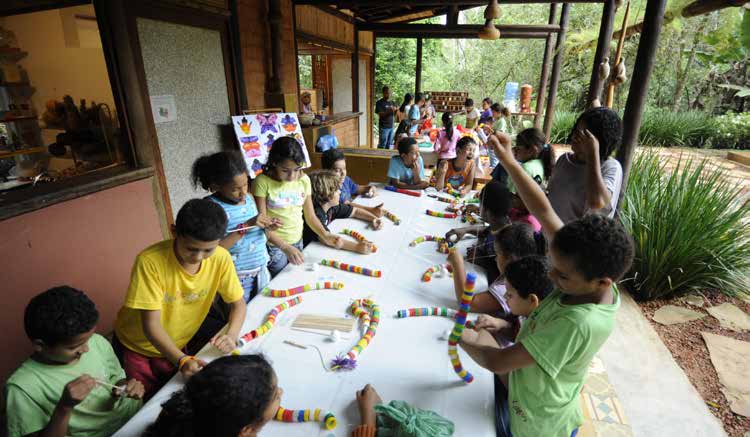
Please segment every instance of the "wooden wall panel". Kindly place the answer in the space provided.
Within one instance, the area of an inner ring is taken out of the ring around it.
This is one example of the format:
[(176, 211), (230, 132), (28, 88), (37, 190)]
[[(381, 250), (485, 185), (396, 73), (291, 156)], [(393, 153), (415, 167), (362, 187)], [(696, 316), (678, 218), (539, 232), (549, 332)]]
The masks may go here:
[(359, 31), (359, 41), (360, 53), (362, 52), (369, 53), (373, 53), (374, 43), (374, 37), (373, 32), (365, 31)]
[(298, 5), (296, 8), (296, 27), (298, 31), (353, 47), (354, 37), (354, 28), (352, 24), (340, 18), (325, 12), (316, 7), (307, 5)]

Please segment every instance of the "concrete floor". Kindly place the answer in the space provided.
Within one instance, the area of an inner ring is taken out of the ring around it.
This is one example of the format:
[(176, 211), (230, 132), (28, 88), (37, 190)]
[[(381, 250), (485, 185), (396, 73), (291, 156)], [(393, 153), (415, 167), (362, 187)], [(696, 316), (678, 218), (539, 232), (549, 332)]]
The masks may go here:
[(696, 390), (661, 341), (658, 335), (630, 296), (623, 292), (622, 304), (617, 316), (617, 324), (609, 339), (598, 354), (605, 364), (610, 382), (614, 387), (635, 436), (640, 437), (718, 437), (726, 435), (719, 420), (713, 416)]

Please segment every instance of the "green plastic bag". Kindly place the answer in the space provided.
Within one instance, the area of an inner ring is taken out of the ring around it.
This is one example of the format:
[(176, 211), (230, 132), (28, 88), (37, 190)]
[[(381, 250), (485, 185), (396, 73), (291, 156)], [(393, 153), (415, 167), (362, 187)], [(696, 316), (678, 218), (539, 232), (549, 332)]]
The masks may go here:
[(454, 432), (454, 423), (431, 411), (424, 410), (414, 407), (403, 401), (394, 400), (387, 404), (379, 404), (374, 407), (377, 414), (378, 437), (451, 437)]

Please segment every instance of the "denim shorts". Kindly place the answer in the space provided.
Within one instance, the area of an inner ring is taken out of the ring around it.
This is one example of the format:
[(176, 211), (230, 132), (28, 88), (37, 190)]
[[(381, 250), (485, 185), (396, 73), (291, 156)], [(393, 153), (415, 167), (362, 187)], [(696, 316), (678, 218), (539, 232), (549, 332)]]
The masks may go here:
[[(272, 278), (276, 276), (289, 262), (289, 261), (286, 255), (279, 247), (268, 244), (267, 247), (270, 258), (268, 265), (268, 269)], [(302, 251), (303, 249), (303, 240), (302, 239), (291, 245)]]

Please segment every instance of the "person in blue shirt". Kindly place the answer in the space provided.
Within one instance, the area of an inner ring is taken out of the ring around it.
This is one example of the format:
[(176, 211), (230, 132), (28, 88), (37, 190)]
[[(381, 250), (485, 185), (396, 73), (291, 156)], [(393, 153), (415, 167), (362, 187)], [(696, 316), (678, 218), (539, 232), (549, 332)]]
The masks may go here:
[(192, 174), (193, 183), (211, 192), (206, 198), (218, 204), (225, 210), (228, 220), (225, 236), (219, 244), (230, 252), (244, 292), (244, 298), (247, 303), (270, 282), (270, 273), (267, 267), (270, 258), (266, 246), (267, 240), (264, 229), (274, 230), (280, 226), (282, 222), (259, 213), (252, 196), (248, 194), (248, 173), (244, 159), (239, 151), (225, 151), (199, 157), (193, 165)]
[(409, 128), (408, 132), (410, 137), (414, 137), (423, 121), (421, 114), (421, 109), (425, 103), (425, 99), (423, 93), (417, 93), (415, 97), (415, 102), (409, 110), (408, 116)]
[(383, 213), (382, 208), (383, 204), (372, 207), (350, 203), (358, 195), (368, 198), (374, 197), (376, 193), (375, 187), (371, 185), (361, 186), (355, 183), (347, 174), (346, 162), (344, 153), (337, 149), (330, 149), (322, 154), (321, 161), (321, 165), (323, 169), (335, 171), (342, 180), (340, 198), (339, 202), (342, 204), (351, 204), (355, 208), (364, 210), (378, 217), (382, 217)]
[(390, 161), (388, 172), (389, 183), (393, 186), (404, 189), (425, 189), (428, 185), (428, 181), (425, 180), (423, 160), (419, 153), (417, 142), (414, 138), (407, 137), (399, 140), (397, 147), (399, 152), (399, 156), (393, 156)]

